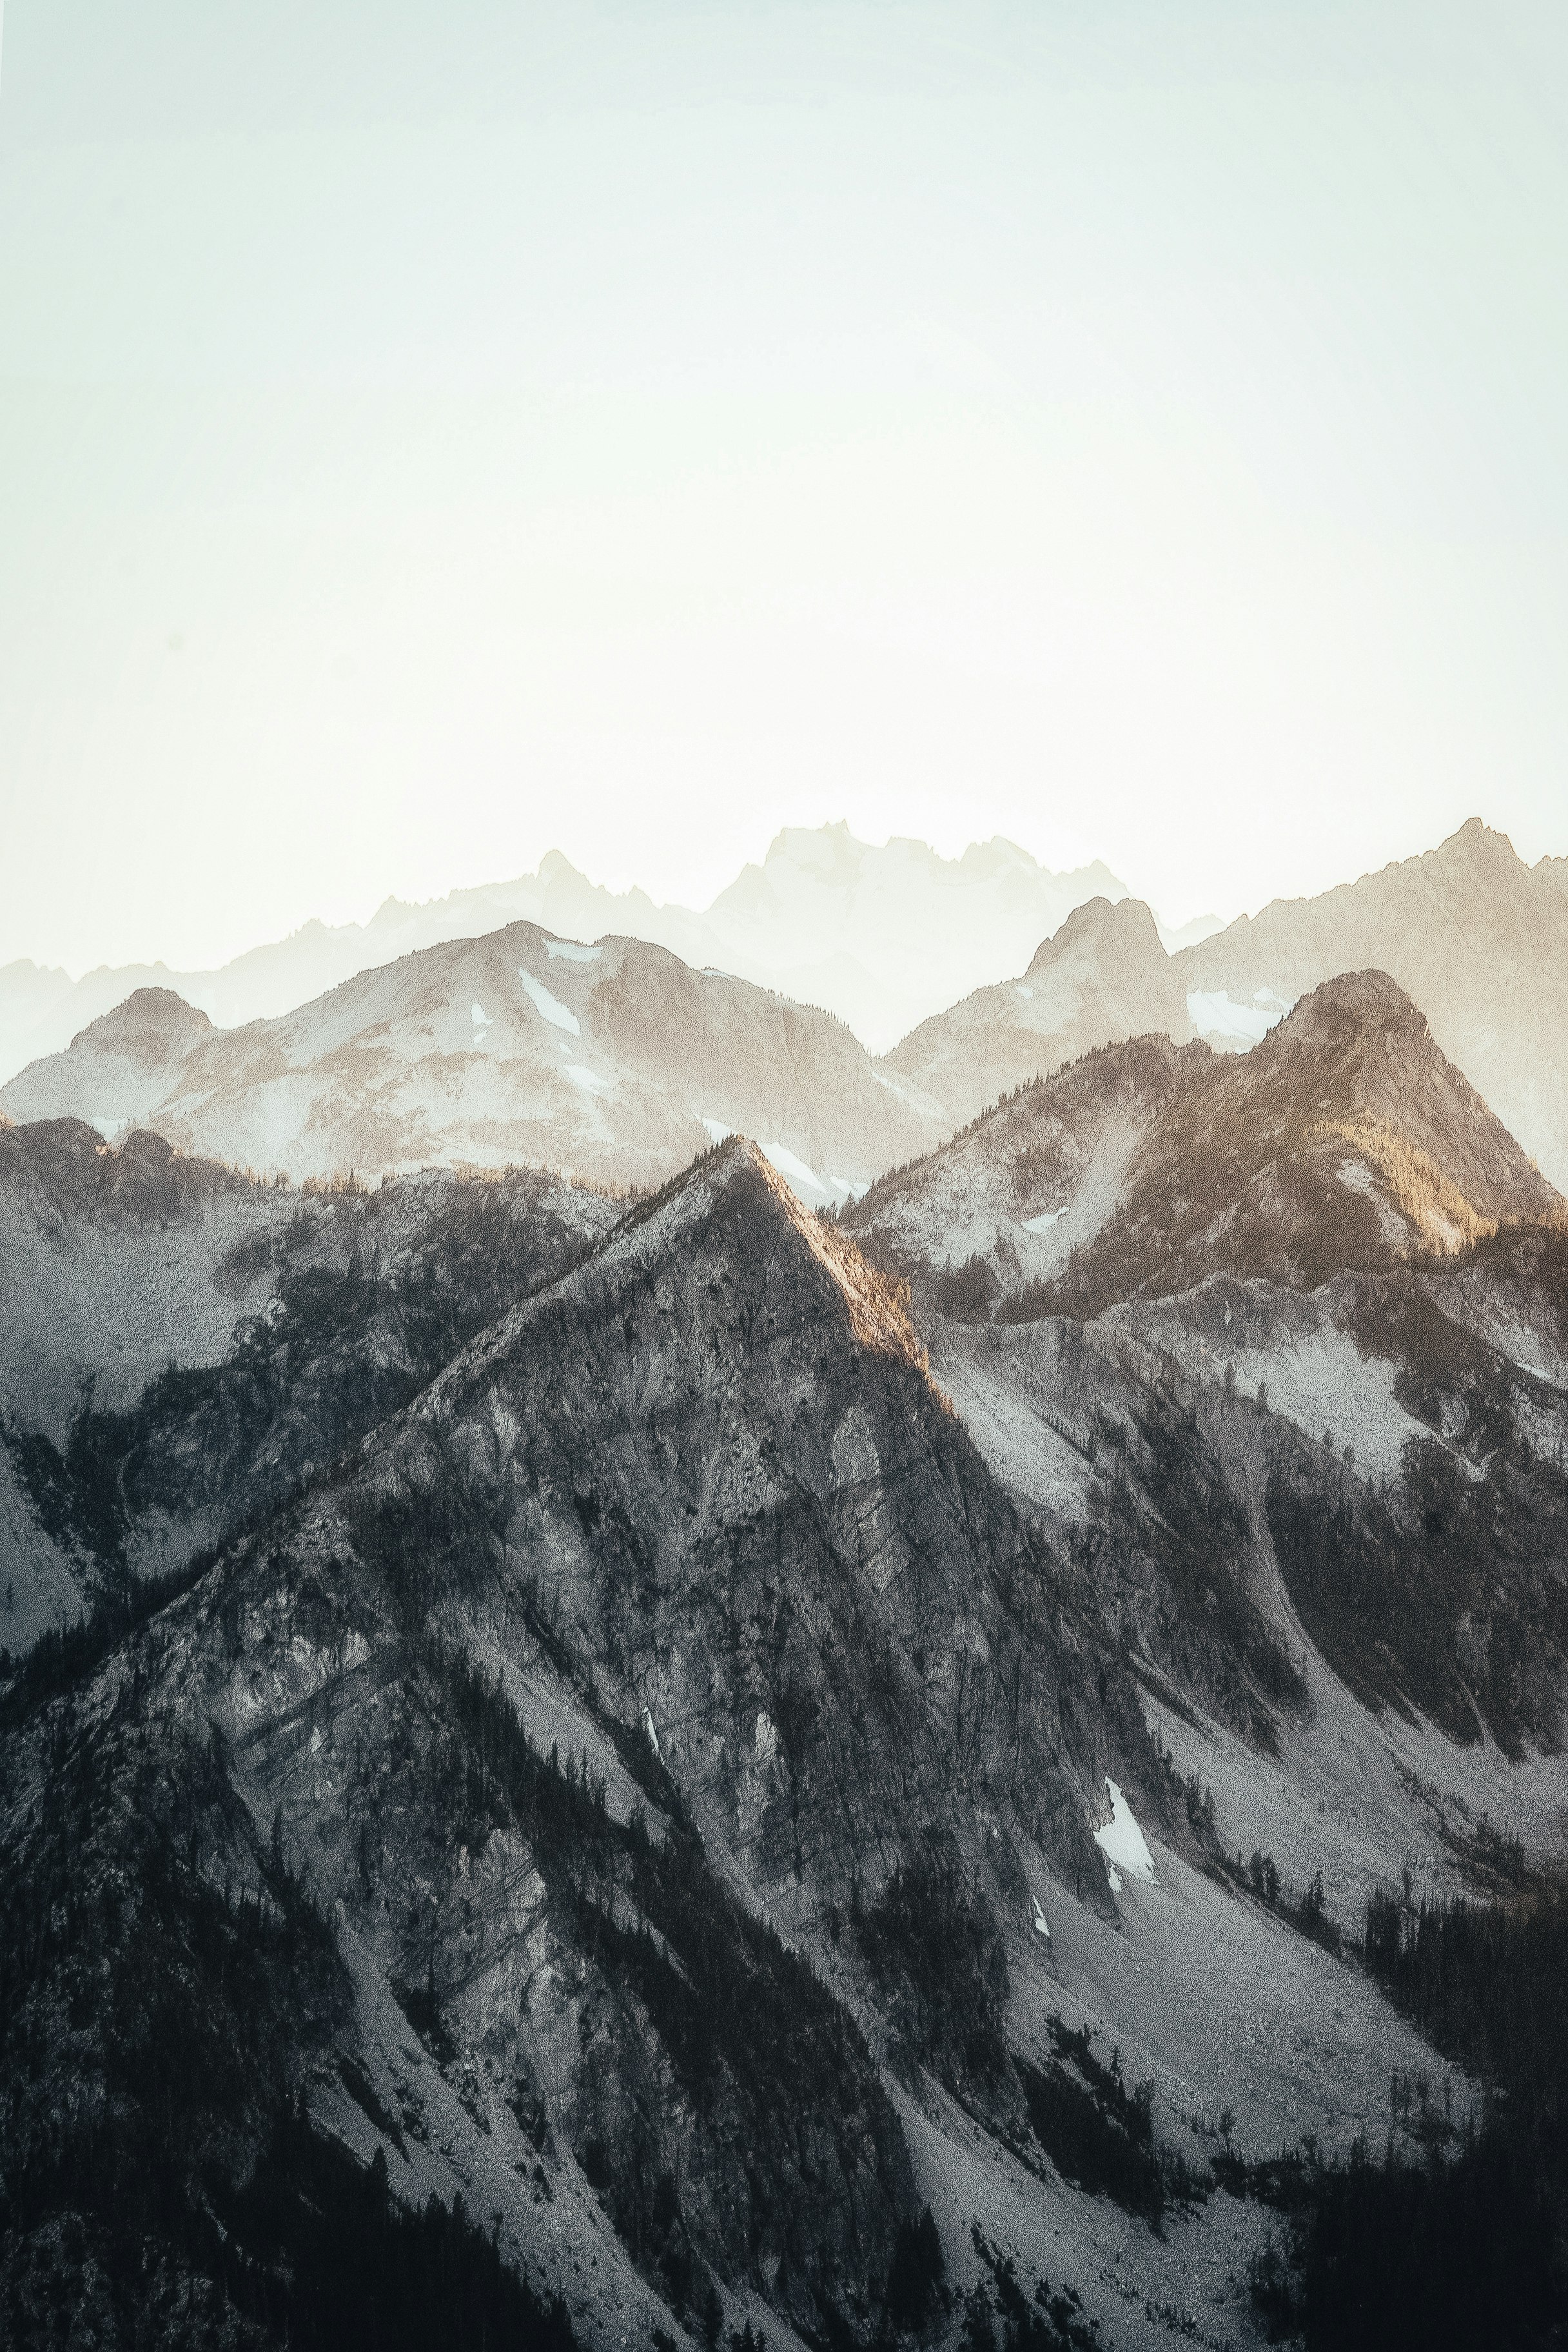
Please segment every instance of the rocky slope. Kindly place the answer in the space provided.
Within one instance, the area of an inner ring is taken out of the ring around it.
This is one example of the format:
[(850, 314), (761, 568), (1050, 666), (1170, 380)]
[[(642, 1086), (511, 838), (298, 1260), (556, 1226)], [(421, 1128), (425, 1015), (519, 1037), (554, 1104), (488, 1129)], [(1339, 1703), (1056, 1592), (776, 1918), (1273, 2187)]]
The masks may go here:
[(844, 1220), (879, 1263), (910, 1278), (961, 1408), (1014, 1489), (1030, 1493), (1062, 1542), (1078, 1542), (1119, 1594), (1120, 1619), (1168, 1679), (1239, 1731), (1275, 1745), (1307, 1706), (1306, 1655), (1364, 1701), (1412, 1706), (1462, 1741), (1485, 1729), (1509, 1748), (1563, 1737), (1568, 1433), (1562, 1404), (1563, 1204), (1434, 1043), (1419, 1013), (1384, 974), (1325, 983), (1244, 1060), (1150, 1039), (1101, 1050), (1001, 1106), (925, 1161), (881, 1181)]
[[(1262, 2339), (1270, 2241), (1344, 2177), (1272, 2160), (1307, 2136), (1331, 2155), (1362, 2134), (1427, 2154), (1447, 2130), (1440, 2064), (1357, 1963), (1369, 1897), (1395, 1909), (1468, 1885), (1517, 1885), (1559, 1854), (1568, 1617), (1568, 1296), (1555, 1201), (1383, 975), (1322, 989), (1246, 1062), (1148, 1037), (1093, 1051), (869, 1192), (843, 1231), (737, 1139), (631, 1204), (522, 1174), (482, 1184), (446, 1175), (301, 1199), (72, 1129), (12, 1130), (18, 1196), (109, 1228), (116, 1192), (164, 1203), (134, 1246), (189, 1255), (188, 1367), (83, 1411), (28, 1452), (28, 1473), (115, 1603), (0, 1681), (0, 2312), (15, 2335), (65, 2309), (110, 2341), (307, 2342), (331, 2290), (395, 2276), (466, 2344), (532, 2330), (553, 2347), (904, 2342), (1028, 2352)], [(173, 1578), (136, 1588), (157, 1525)], [(1022, 1253), (1078, 1216), (1044, 1273)], [(254, 1224), (213, 1255), (223, 1216)]]
[(1146, 1036), (1092, 1050), (1051, 1077), (1024, 1085), (926, 1158), (889, 1172), (842, 1213), (842, 1223), (870, 1257), (911, 1280), (920, 1297), (960, 1315), (984, 1311), (999, 1296), (1043, 1282), (1097, 1235), (1122, 1197), (1134, 1162), (1182, 1096), (1213, 1072), (1214, 1057), (1205, 1045), (1177, 1047), (1162, 1036)]
[(975, 1307), (1031, 1285), (1031, 1305), (1088, 1317), (1132, 1296), (1182, 1291), (1217, 1270), (1310, 1288), (1339, 1270), (1385, 1268), (1415, 1256), (1449, 1255), (1509, 1224), (1560, 1217), (1565, 1204), (1435, 1042), (1422, 1015), (1387, 975), (1371, 971), (1324, 983), (1247, 1056), (1215, 1055), (1201, 1044), (1178, 1050), (1153, 1037), (1102, 1050), (1017, 1095), (916, 1166), (889, 1174), (846, 1213), (846, 1223), (881, 1256), (955, 1307), (966, 1304), (953, 1282), (967, 1278)]
[(1236, 1043), (1330, 977), (1371, 967), (1387, 971), (1421, 1008), (1442, 1051), (1461, 1069), (1554, 1184), (1568, 1186), (1568, 861), (1546, 857), (1527, 867), (1504, 837), (1474, 818), (1440, 847), (1311, 898), (1274, 902), (1174, 958), (1182, 985), (1193, 993), (1200, 1028), (1225, 1027), (1226, 1006), (1240, 1006), (1246, 1015)]
[[(591, 2340), (699, 2319), (708, 2284), (800, 2330), (876, 2334), (918, 2200), (910, 2129), (878, 2061), (912, 2083), (924, 2066), (984, 2119), (1018, 2180), (1054, 2179), (1030, 2102), (1038, 2020), (1007, 2023), (1008, 1950), (1026, 1951), (1041, 1896), (1090, 1924), (1115, 1922), (1113, 1886), (1093, 1841), (1109, 1769), (1154, 1828), (1167, 1791), (1128, 1685), (1048, 1549), (1026, 1531), (935, 1390), (897, 1296), (800, 1206), (750, 1147), (731, 1146), (619, 1225), (589, 1257), (470, 1343), (417, 1401), (97, 1659), (49, 1654), (9, 1695), (4, 1752), (7, 2088), (0, 2122), (15, 2210), (9, 2276), (74, 2278), (83, 2255), (116, 2277), (115, 2214), (131, 2208), (144, 2280), (175, 2274), (189, 2309), (226, 2273), (206, 2214), (252, 2249), (255, 2185), (301, 2130), (381, 2159), (395, 2195), (460, 2190), (540, 2288), (562, 2291)], [(101, 1987), (72, 2035), (61, 2029), (84, 1970)], [(776, 1939), (770, 1919), (811, 1951), (818, 1975)], [(271, 2273), (247, 2251), (249, 2308)]]
[(139, 1069), (134, 1115), (185, 1151), (295, 1177), (458, 1163), (565, 1166), (598, 1181), (658, 1183), (718, 1133), (754, 1133), (812, 1203), (840, 1198), (941, 1130), (933, 1108), (879, 1081), (866, 1054), (841, 1022), (718, 972), (695, 972), (666, 950), (622, 938), (587, 948), (521, 923), (478, 939), (431, 949), (369, 971), (284, 1017), (189, 1040), (189, 1023), (170, 1020), (165, 998), (147, 1006), (140, 993), (52, 1060), (34, 1065), (0, 1092), (0, 1108), (34, 1118), (72, 1111), (110, 1128), (125, 1093), (95, 1097), (124, 1035), (167, 1040), (161, 1066)]
[(921, 1024), (886, 1058), (889, 1075), (938, 1101), (953, 1122), (971, 1119), (1007, 1091), (1061, 1066), (1098, 1045), (1154, 1032), (1182, 1043), (1193, 1037), (1183, 982), (1161, 942), (1152, 915), (1141, 901), (1097, 898), (1073, 910), (1063, 926), (1039, 946), (1021, 978), (982, 989)]
[(23, 1653), (47, 1626), (71, 1622), (86, 1601), (152, 1573), (165, 1573), (280, 1498), (422, 1385), (466, 1338), (592, 1243), (617, 1213), (605, 1197), (538, 1173), (473, 1181), (441, 1176), (302, 1194), (174, 1153), (161, 1138), (136, 1130), (112, 1150), (78, 1121), (0, 1129), (0, 1507), (7, 1517), (0, 1647)]

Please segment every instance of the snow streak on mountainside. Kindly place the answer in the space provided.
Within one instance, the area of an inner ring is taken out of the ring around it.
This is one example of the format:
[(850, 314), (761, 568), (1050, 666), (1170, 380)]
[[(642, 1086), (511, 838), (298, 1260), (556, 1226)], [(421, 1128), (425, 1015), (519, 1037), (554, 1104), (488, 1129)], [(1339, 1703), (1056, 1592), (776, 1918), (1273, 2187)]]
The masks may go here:
[(657, 1185), (716, 1136), (742, 1130), (757, 1137), (811, 1205), (842, 1199), (942, 1130), (938, 1114), (912, 1090), (887, 1085), (842, 1022), (719, 972), (695, 972), (665, 950), (620, 938), (586, 947), (521, 923), (368, 971), (292, 1014), (216, 1033), (164, 992), (142, 992), (90, 1026), (66, 1053), (31, 1066), (0, 1092), (0, 1108), (19, 1118), (74, 1115), (112, 1134), (128, 1117), (146, 1123), (184, 1150), (296, 1178), (452, 1163), (552, 1165), (618, 1184)]
[(1069, 873), (1053, 873), (1015, 845), (997, 838), (949, 861), (913, 839), (871, 847), (837, 824), (782, 832), (760, 866), (749, 865), (704, 912), (656, 903), (641, 889), (617, 893), (590, 882), (556, 851), (544, 857), (535, 876), (458, 891), (423, 906), (388, 900), (367, 925), (310, 923), (286, 940), (250, 950), (216, 971), (179, 972), (160, 965), (96, 970), (74, 982), (62, 971), (20, 961), (0, 969), (0, 1083), (32, 1060), (60, 1050), (84, 1027), (141, 987), (168, 987), (225, 1027), (283, 1014), (363, 971), (450, 940), (475, 938), (521, 920), (570, 939), (630, 938), (663, 946), (697, 969), (710, 964), (839, 1015), (873, 1052), (886, 1049), (917, 1022), (977, 985), (1019, 967), (1074, 906), (1098, 893), (1119, 897), (1123, 887), (1101, 863)]

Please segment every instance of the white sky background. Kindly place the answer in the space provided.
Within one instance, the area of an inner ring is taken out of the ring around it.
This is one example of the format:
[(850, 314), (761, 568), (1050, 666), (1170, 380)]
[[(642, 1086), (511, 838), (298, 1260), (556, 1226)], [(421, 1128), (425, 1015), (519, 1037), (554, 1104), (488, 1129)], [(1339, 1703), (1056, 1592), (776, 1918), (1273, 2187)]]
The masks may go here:
[(1328, 886), (1486, 814), (1529, 856), (1568, 851), (1568, 14), (1558, 2), (1087, 0), (679, 8), (529, 0), (10, 0), (0, 94), (0, 960), (213, 961), (298, 923), (522, 871), (557, 845), (596, 878), (700, 904), (783, 824), (845, 815), (864, 837), (920, 834), (947, 851), (1002, 831), (1057, 866), (1099, 855), (1172, 919)]

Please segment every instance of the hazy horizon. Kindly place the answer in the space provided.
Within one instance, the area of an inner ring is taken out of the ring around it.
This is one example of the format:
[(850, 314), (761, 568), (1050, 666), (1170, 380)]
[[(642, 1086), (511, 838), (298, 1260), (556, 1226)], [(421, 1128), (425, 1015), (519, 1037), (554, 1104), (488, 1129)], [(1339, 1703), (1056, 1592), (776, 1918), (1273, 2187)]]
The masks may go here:
[(1530, 859), (1568, 850), (1568, 495), (1559, 384), (1568, 332), (1568, 24), (1545, 6), (1290, 8), (932, 5), (504, 11), (489, 0), (374, 16), (356, 0), (248, 18), (172, 0), (129, 7), (12, 0), (0, 90), (0, 960), (211, 966), (263, 940), (532, 868), (552, 845), (605, 885), (700, 907), (786, 823), (926, 837), (945, 855), (1000, 832), (1058, 869), (1100, 857), (1171, 923), (1321, 888), (1436, 844), (1478, 810)]
[[(516, 873), (474, 876), (415, 898), (395, 892), (384, 893), (363, 911), (328, 918), (318, 913), (307, 914), (286, 930), (242, 940), (226, 953), (213, 959), (210, 966), (181, 965), (168, 954), (158, 952), (120, 959), (100, 957), (71, 964), (62, 958), (24, 957), (43, 969), (64, 970), (74, 982), (96, 969), (121, 963), (130, 966), (158, 966), (173, 971), (220, 969), (249, 953), (293, 937), (319, 921), (330, 928), (367, 927), (385, 907), (396, 905), (411, 908), (429, 908), (468, 892), (497, 888), (531, 877), (549, 856), (566, 854), (553, 845), (533, 866)], [(909, 841), (954, 864), (972, 847), (984, 847), (1010, 837), (993, 834), (985, 841), (965, 843), (951, 854), (937, 849), (933, 844), (910, 834), (892, 833), (880, 841), (863, 839), (847, 819), (828, 817), (813, 827), (782, 826), (752, 855), (742, 859), (733, 871), (699, 902), (658, 897), (634, 876), (628, 882), (610, 884), (588, 868), (576, 867), (584, 881), (595, 889), (611, 889), (620, 898), (642, 889), (660, 910), (689, 911), (701, 916), (745, 868), (762, 866), (785, 833), (846, 829), (863, 849), (880, 852), (897, 841)], [(1226, 925), (1242, 914), (1256, 915), (1268, 901), (1260, 899), (1256, 906), (1226, 908), (1215, 906), (1191, 909), (1181, 917), (1173, 917), (1155, 899), (1147, 901), (1160, 924), (1172, 934), (1212, 916)], [(1009, 845), (1033, 857), (1038, 867), (1060, 874), (1084, 870), (1099, 864), (1106, 866), (1119, 883), (1126, 884), (1108, 860), (1089, 856), (1054, 867), (1026, 843), (1014, 840)], [(1384, 865), (1424, 855), (1443, 845), (1436, 839), (1384, 861)], [(1357, 881), (1370, 868), (1339, 875), (1324, 887)], [(1287, 890), (1272, 894), (1276, 899), (1317, 894)], [(1144, 894), (1133, 890), (1130, 895), (1141, 898)]]

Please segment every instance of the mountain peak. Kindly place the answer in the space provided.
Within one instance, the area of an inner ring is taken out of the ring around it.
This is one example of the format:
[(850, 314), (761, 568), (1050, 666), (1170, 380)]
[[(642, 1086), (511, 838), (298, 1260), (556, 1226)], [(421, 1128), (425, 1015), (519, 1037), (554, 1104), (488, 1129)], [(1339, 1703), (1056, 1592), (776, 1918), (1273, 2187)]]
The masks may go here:
[(1441, 844), (1434, 855), (1438, 857), (1474, 864), (1480, 862), (1510, 866), (1522, 866), (1510, 837), (1505, 834), (1488, 826), (1482, 818), (1477, 815), (1468, 819), (1458, 830)]
[(1413, 1039), (1428, 1034), (1427, 1020), (1403, 988), (1385, 971), (1374, 968), (1334, 976), (1302, 999), (1274, 1034), (1279, 1041), (1300, 1045), (1307, 1040), (1337, 1036), (1343, 1031), (1400, 1031)]
[[(928, 1355), (910, 1318), (908, 1286), (891, 1280), (867, 1263), (852, 1239), (811, 1212), (752, 1138), (736, 1134), (724, 1139), (647, 1202), (632, 1210), (605, 1244), (606, 1258), (622, 1237), (631, 1238), (643, 1227), (656, 1227), (655, 1241), (661, 1245), (689, 1232), (692, 1223), (732, 1209), (744, 1219), (759, 1217), (776, 1233), (782, 1225), (795, 1236), (840, 1295), (856, 1339), (864, 1346), (927, 1372)], [(746, 1249), (749, 1264), (766, 1255), (765, 1241)]]
[(1100, 951), (1114, 940), (1131, 951), (1145, 954), (1152, 950), (1162, 963), (1167, 961), (1152, 913), (1143, 901), (1128, 897), (1113, 900), (1100, 894), (1072, 908), (1057, 932), (1039, 945), (1025, 975), (1026, 981), (1035, 979), (1074, 951)]
[(142, 985), (79, 1032), (72, 1044), (93, 1045), (103, 1051), (142, 1056), (151, 1052), (163, 1058), (173, 1049), (183, 1050), (213, 1032), (211, 1018), (170, 988)]

